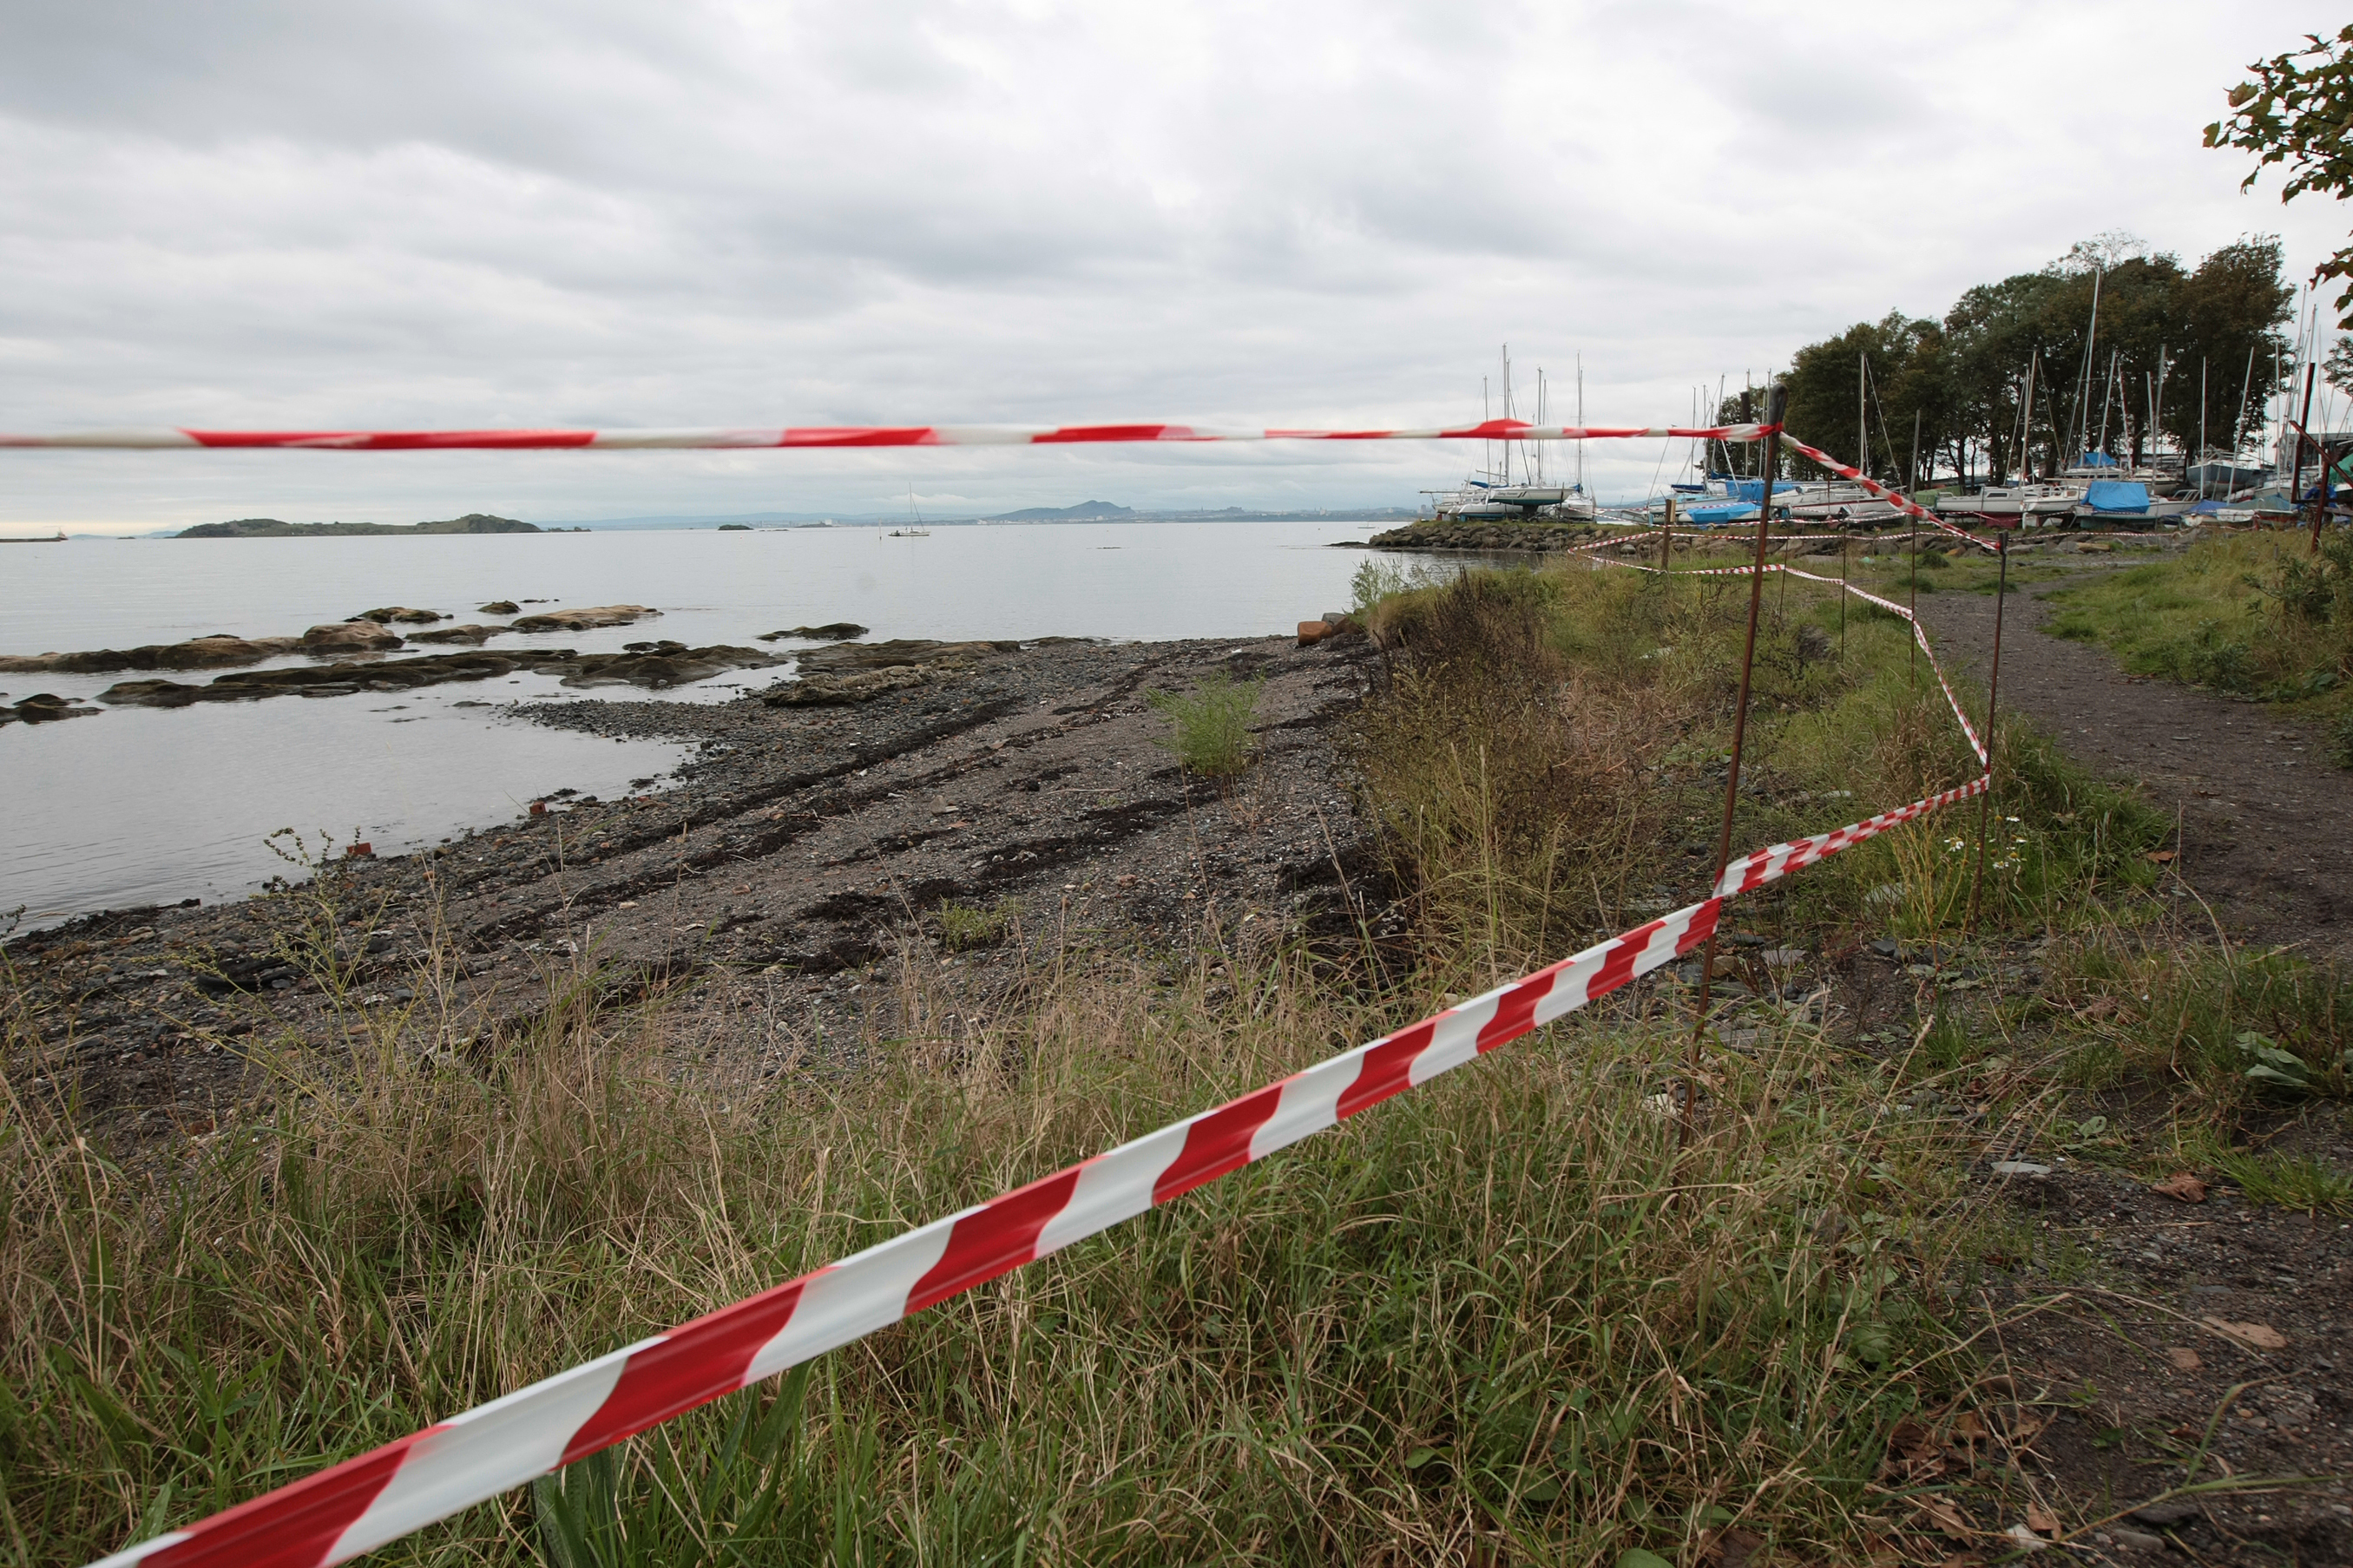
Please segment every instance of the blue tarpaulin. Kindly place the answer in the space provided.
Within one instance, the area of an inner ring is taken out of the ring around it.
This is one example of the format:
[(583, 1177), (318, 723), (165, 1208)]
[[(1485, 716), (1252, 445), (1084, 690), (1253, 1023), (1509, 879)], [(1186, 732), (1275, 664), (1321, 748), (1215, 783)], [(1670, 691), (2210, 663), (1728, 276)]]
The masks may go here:
[[(1733, 480), (1729, 487), (1732, 495), (1739, 500), (1754, 503), (1763, 500), (1764, 482), (1762, 479), (1752, 478)], [(1774, 491), (1775, 495), (1795, 492), (1800, 488), (1793, 482), (1776, 480)]]
[(2096, 480), (2087, 484), (2084, 500), (2094, 512), (2110, 513), (2146, 514), (2150, 505), (2147, 486), (2139, 482)]

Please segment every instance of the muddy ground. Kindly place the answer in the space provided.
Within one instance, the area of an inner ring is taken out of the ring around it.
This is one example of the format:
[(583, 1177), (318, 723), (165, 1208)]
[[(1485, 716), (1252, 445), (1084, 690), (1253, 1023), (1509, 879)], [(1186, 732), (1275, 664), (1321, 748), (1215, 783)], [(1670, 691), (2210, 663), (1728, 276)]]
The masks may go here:
[[(31, 1087), (77, 1102), (83, 1125), (125, 1142), (207, 1129), (236, 1109), (267, 1101), (271, 1080), (239, 1041), (299, 1038), (314, 1047), (390, 1032), (418, 1051), (472, 1052), (527, 1026), (554, 994), (589, 986), (606, 1002), (667, 992), (666, 1020), (682, 1037), (772, 1072), (918, 1028), (953, 1037), (999, 1006), (1028, 948), (1112, 949), (1174, 960), (1278, 931), (1356, 929), (1345, 885), (1364, 870), (1366, 848), (1333, 753), (1335, 721), (1357, 705), (1377, 657), (1362, 636), (1300, 649), (1289, 639), (1113, 645), (1069, 642), (995, 650), (860, 704), (815, 707), (591, 702), (531, 709), (533, 718), (603, 733), (681, 735), (702, 743), (674, 788), (618, 801), (553, 795), (541, 813), (407, 857), (330, 858), (316, 879), (273, 896), (209, 906), (118, 910), (19, 939), (7, 947), (46, 1051)], [(1187, 774), (1163, 743), (1170, 724), (1146, 700), (1217, 676), (1260, 680), (1253, 767), (1230, 787)], [(924, 982), (911, 989), (895, 962), (903, 945)]]
[[(2104, 1560), (2120, 1563), (2335, 1564), (2353, 1563), (2353, 1231), (2344, 1216), (2257, 1206), (2217, 1179), (2197, 1203), (2158, 1192), (2156, 1182), (2080, 1155), (2021, 1126), (1991, 1132), (1982, 1169), (2015, 1218), (2013, 1239), (1987, 1252), (1978, 1309), (2001, 1368), (2017, 1381), (1975, 1402), (1989, 1436), (1919, 1458), (1917, 1476), (2007, 1472), (2006, 1488), (1989, 1489), (1975, 1523), (2014, 1523), (2021, 1492), (2042, 1496), (2069, 1528), (2123, 1513), (2087, 1540)], [(2295, 947), (2327, 962), (2353, 956), (2353, 776), (2327, 765), (2316, 735), (2260, 705), (2125, 674), (2103, 647), (2046, 635), (2047, 595), (2091, 574), (2139, 563), (2135, 557), (2038, 559), (2004, 613), (2000, 700), (2052, 731), (2071, 754), (2179, 816), (2183, 930), (2216, 923), (2236, 942)], [(2353, 1171), (2353, 1131), (2340, 1104), (2263, 1110), (2237, 1131), (2248, 1147), (2315, 1158)], [(1980, 679), (1989, 671), (1996, 602), (1990, 594), (1941, 593), (1919, 600), (1927, 629)], [(2179, 1108), (2163, 1085), (2078, 1096), (2070, 1118), (2102, 1115), (2146, 1139)], [(2223, 1489), (2138, 1507), (2191, 1474)], [(1993, 1174), (1995, 1160), (2048, 1168), (2048, 1174)], [(2251, 1478), (2301, 1478), (2310, 1484), (2242, 1490)], [(2009, 1516), (1989, 1500), (1999, 1489), (2009, 1498)], [(2027, 1433), (2011, 1452), (2004, 1432)]]
[[(2000, 682), (2001, 705), (2026, 713), (2058, 736), (2068, 752), (2098, 772), (2132, 782), (2155, 804), (2179, 817), (2184, 873), (2234, 937), (2353, 959), (2353, 773), (2330, 765), (2316, 726), (2278, 717), (2261, 702), (2216, 696), (2166, 681), (2126, 675), (2104, 647), (2044, 635), (2048, 595), (2094, 574), (2143, 563), (2146, 556), (2068, 557), (2054, 570), (2034, 558), (2034, 580), (2007, 597)], [(1990, 668), (1995, 603), (1990, 594), (1941, 593), (1920, 598), (1920, 613), (1931, 635), (1959, 652), (1958, 667), (1982, 679)]]

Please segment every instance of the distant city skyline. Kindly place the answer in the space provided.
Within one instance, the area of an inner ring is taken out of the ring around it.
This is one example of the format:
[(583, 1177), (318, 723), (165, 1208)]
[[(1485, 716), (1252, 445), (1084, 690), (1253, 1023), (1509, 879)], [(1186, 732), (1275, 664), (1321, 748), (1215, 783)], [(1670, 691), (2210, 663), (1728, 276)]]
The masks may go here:
[[(2345, 234), (2333, 203), (2279, 204), (2276, 170), (2242, 193), (2249, 159), (2199, 145), (2244, 66), (2320, 24), (2277, 0), (2217, 8), (2167, 0), (1940, 9), (1803, 2), (1767, 13), (1712, 5), (1161, 6), (902, 4), (827, 9), (362, 4), (306, 11), (245, 0), (200, 8), (139, 3), (19, 9), (0, 67), (0, 428), (633, 426), (1167, 420), (1239, 426), (1424, 425), (1472, 418), (1508, 341), (1526, 412), (1542, 367), (1555, 419), (1573, 417), (1580, 355), (1586, 415), (1597, 421), (1673, 420), (1811, 341), (1894, 310), (1940, 315), (1965, 288), (2045, 264), (2087, 236), (2122, 229), (2189, 261), (2247, 233), (2280, 233), (2299, 280)], [(1437, 443), (1252, 447), (388, 455), (0, 452), (0, 531), (147, 531), (247, 515), (412, 521), (469, 510), (582, 521), (628, 515), (1005, 510), (1113, 495), (1150, 510), (1392, 507), (1461, 479), (1478, 451)], [(1604, 497), (1640, 494), (1683, 457), (1649, 443), (1595, 449), (1586, 473)]]

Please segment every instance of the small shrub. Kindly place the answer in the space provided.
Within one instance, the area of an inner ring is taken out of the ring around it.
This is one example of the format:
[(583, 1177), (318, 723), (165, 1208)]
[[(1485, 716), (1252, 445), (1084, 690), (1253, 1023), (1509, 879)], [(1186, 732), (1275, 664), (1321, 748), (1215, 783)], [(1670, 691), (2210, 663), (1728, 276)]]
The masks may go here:
[(1385, 599), (1422, 586), (1423, 570), (1378, 557), (1370, 557), (1360, 563), (1351, 579), (1353, 614), (1361, 622)]
[(1007, 896), (987, 908), (945, 900), (942, 901), (939, 913), (944, 944), (953, 952), (990, 945), (1001, 940), (1012, 925), (1020, 907), (1018, 900)]
[(2341, 768), (2353, 769), (2353, 710), (2349, 710), (2337, 716), (2327, 732), (2327, 753), (2330, 761)]
[(1206, 677), (1191, 695), (1182, 697), (1162, 692), (1147, 693), (1146, 702), (1171, 720), (1173, 734), (1158, 743), (1176, 752), (1187, 772), (1219, 778), (1239, 773), (1246, 766), (1249, 734), (1261, 685), (1258, 679), (1236, 680), (1220, 672)]

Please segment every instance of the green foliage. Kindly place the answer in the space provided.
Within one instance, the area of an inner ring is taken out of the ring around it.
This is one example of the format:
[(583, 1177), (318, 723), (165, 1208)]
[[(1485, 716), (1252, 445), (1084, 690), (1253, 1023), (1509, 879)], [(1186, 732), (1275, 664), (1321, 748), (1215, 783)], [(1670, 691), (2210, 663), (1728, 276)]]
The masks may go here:
[(2312, 1157), (2271, 1153), (2231, 1153), (2217, 1159), (2217, 1167), (2251, 1202), (2314, 1214), (2353, 1215), (2353, 1174), (2332, 1167)]
[[(1787, 377), (1791, 429), (1845, 462), (1856, 461), (1858, 364), (1868, 360), (1873, 390), (1865, 468), (1901, 482), (1909, 468), (1915, 415), (1921, 429), (1921, 483), (1938, 471), (2004, 479), (2021, 471), (2026, 458), (2045, 475), (2075, 459), (2074, 434), (2086, 410), (2074, 375), (2085, 354), (2095, 282), (2099, 296), (2098, 355), (2104, 374), (2112, 351), (2126, 386), (2137, 388), (2167, 364), (2157, 424), (2183, 450), (2198, 447), (2202, 416), (2210, 441), (2259, 413), (2271, 392), (2275, 329), (2286, 321), (2294, 291), (2281, 279), (2282, 249), (2275, 237), (2246, 238), (2218, 248), (2191, 270), (2172, 255), (2152, 255), (2127, 235), (2083, 241), (2044, 268), (1968, 289), (1939, 321), (1893, 314), (1798, 351)], [(2137, 396), (2107, 434), (2110, 448), (2139, 461), (2150, 436)], [(2029, 452), (2016, 449), (2021, 387), (2030, 361), (2039, 362)], [(2092, 439), (2099, 441), (2105, 375), (2094, 378), (2089, 408)], [(2211, 370), (2202, 409), (2197, 367), (2202, 360)]]
[(960, 951), (990, 945), (999, 941), (1012, 929), (1021, 909), (1020, 900), (1007, 895), (987, 907), (944, 900), (938, 910), (944, 945), (951, 951)]
[(2141, 945), (2112, 931), (2094, 933), (2055, 957), (2053, 994), (2074, 1005), (2082, 1035), (2112, 1047), (2124, 1071), (2186, 1081), (2225, 1108), (2255, 1100), (2345, 1095), (2353, 1064), (2353, 980), (2290, 952)]
[[(2256, 153), (2257, 166), (2242, 184), (2251, 188), (2265, 166), (2285, 163), (2288, 176), (2282, 189), (2283, 203), (2312, 191), (2341, 199), (2353, 194), (2353, 142), (2348, 142), (2347, 126), (2353, 121), (2353, 24), (2327, 39), (2316, 34), (2306, 34), (2306, 47), (2251, 64), (2252, 78), (2229, 91), (2230, 115), (2204, 128), (2207, 147), (2233, 147)], [(2353, 279), (2353, 246), (2348, 246), (2316, 268), (2316, 277)], [(2353, 286), (2339, 295), (2340, 326), (2353, 327)]]
[[(397, 1562), (608, 1568), (714, 1563), (1211, 1562), (1365, 1562), (1383, 1551), (1442, 1561), (1471, 1515), (1518, 1561), (1609, 1561), (1637, 1545), (1683, 1559), (1710, 1503), (1736, 1490), (1757, 1528), (1811, 1560), (1845, 1560), (1872, 1527), (1866, 1485), (1894, 1421), (1959, 1385), (1945, 1299), (1908, 1281), (1948, 1268), (1963, 1238), (1952, 1214), (1963, 1129), (1886, 1135), (1883, 1089), (1819, 1043), (1768, 1063), (1730, 1057), (1715, 1087), (1720, 1134), (1691, 1145), (1649, 1103), (1681, 1031), (1583, 1020), (1554, 1047), (1538, 1039), (792, 1374), (683, 1416), (624, 1446), (391, 1548)], [(1291, 1071), (1387, 1017), (1279, 962), (1219, 1003), (1200, 984), (1153, 984), (1123, 965), (1026, 975), (1032, 1007), (986, 1040), (969, 1073), (891, 1058), (751, 1083), (667, 1032), (658, 1009), (588, 1034), (540, 1034), (469, 1071), (429, 1073), (391, 1050), (295, 1079), (276, 1122), (175, 1149), (164, 1184), (127, 1177), (58, 1122), (11, 1102), (0, 1170), (25, 1202), (0, 1239), (7, 1331), (0, 1371), (12, 1561), (79, 1562), (427, 1423)]]
[(2241, 534), (2202, 538), (2178, 557), (2117, 572), (2053, 595), (2060, 607), (2049, 626), (2059, 636), (2103, 643), (2114, 649), (2127, 670), (2284, 702), (2335, 697), (2353, 682), (2353, 533), (2338, 528), (2325, 534), (2321, 555), (2313, 558), (2301, 534)]
[(1434, 571), (1441, 569), (1420, 564), (1409, 564), (1379, 556), (1370, 556), (1360, 563), (1351, 578), (1352, 613), (1360, 622), (1367, 619), (1375, 608), (1386, 599), (1430, 585)]
[(1210, 778), (1239, 774), (1247, 764), (1250, 731), (1261, 685), (1258, 679), (1235, 680), (1219, 672), (1202, 679), (1192, 695), (1179, 696), (1156, 691), (1146, 694), (1146, 702), (1171, 720), (1172, 734), (1158, 743), (1175, 752), (1187, 770)]

